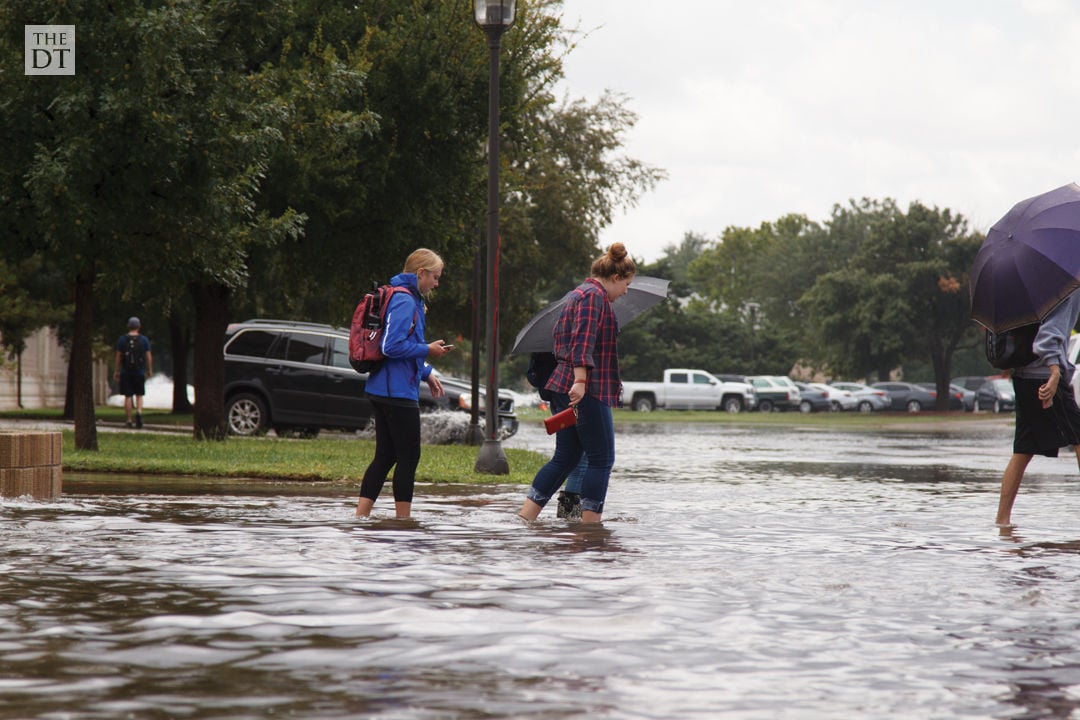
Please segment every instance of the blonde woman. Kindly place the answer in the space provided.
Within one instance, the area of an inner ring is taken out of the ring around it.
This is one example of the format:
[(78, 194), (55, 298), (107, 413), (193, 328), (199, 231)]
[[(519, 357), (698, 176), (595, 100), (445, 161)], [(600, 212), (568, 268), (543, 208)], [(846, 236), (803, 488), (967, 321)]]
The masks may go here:
[(426, 380), (434, 397), (441, 397), (445, 392), (427, 360), (441, 357), (453, 349), (441, 339), (430, 343), (425, 340), (425, 298), (438, 286), (443, 269), (443, 262), (439, 255), (422, 247), (410, 254), (402, 272), (391, 279), (390, 285), (408, 288), (408, 293), (394, 292), (387, 306), (382, 351), (386, 358), (378, 369), (370, 374), (366, 383), (366, 394), (373, 404), (376, 436), (376, 454), (363, 475), (356, 516), (368, 517), (390, 471), (394, 469), (393, 486), (396, 518), (408, 518), (411, 514), (416, 469), (420, 458), (420, 434), (419, 383)]

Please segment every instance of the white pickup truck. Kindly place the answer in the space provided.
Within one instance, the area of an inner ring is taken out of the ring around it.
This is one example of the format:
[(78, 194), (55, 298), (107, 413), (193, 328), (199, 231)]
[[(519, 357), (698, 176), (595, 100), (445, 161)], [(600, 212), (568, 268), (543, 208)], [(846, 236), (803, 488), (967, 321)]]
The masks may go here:
[(722, 381), (704, 370), (690, 369), (666, 369), (662, 382), (623, 382), (621, 399), (623, 405), (641, 412), (648, 412), (656, 408), (675, 409), (721, 409), (734, 413), (753, 409), (756, 403), (754, 389), (748, 383)]

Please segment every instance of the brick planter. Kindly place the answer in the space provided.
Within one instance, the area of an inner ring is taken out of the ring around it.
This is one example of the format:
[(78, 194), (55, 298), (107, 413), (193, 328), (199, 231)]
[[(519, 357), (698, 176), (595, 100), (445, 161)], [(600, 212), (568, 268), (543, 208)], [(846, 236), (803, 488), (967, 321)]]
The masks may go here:
[(0, 431), (0, 497), (20, 497), (28, 495), (40, 500), (54, 500), (60, 498), (62, 487), (62, 436), (61, 432), (33, 431), (29, 432), (11, 431)]

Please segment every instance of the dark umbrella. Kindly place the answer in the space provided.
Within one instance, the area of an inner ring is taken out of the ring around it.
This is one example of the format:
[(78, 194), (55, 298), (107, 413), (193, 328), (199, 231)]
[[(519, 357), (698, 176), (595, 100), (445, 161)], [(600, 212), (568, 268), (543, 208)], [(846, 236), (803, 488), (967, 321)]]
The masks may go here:
[[(623, 327), (633, 319), (659, 302), (667, 296), (669, 280), (648, 276), (635, 275), (628, 292), (613, 302), (613, 306), (619, 326)], [(553, 351), (553, 330), (562, 308), (568, 300), (570, 292), (559, 300), (546, 306), (529, 320), (517, 335), (511, 354)]]
[(990, 229), (972, 265), (970, 276), (971, 317), (993, 332), (999, 333), (1028, 324), (1040, 322), (1059, 304), (1080, 286), (1080, 186), (1072, 183), (1018, 203)]

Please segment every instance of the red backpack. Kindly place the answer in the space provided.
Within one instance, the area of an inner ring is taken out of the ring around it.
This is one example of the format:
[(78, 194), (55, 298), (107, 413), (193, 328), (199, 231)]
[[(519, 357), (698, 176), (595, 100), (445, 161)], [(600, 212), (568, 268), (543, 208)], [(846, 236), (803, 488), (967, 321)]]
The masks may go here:
[[(372, 289), (365, 294), (355, 309), (350, 328), (349, 347), (349, 359), (352, 366), (358, 373), (373, 373), (380, 367), (385, 357), (380, 348), (385, 328), (385, 315), (391, 296), (396, 292), (409, 292), (409, 288), (375, 283)], [(413, 322), (409, 332), (410, 336), (416, 327), (417, 315), (414, 310)]]

